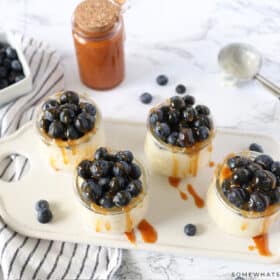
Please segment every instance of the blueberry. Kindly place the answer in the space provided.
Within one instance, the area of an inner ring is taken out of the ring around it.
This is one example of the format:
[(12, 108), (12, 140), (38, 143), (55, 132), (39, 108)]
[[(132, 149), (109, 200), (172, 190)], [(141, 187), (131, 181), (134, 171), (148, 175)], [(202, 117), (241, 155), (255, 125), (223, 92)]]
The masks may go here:
[(229, 168), (233, 171), (236, 168), (245, 167), (247, 166), (249, 161), (247, 160), (249, 159), (239, 156), (235, 156), (233, 157), (232, 157), (227, 160), (227, 164)]
[(234, 205), (239, 208), (243, 208), (244, 204), (248, 201), (249, 197), (249, 194), (245, 189), (237, 187), (232, 187), (227, 193), (227, 199)]
[(123, 176), (118, 176), (120, 177), (116, 177), (117, 182), (118, 180), (119, 187), (120, 189), (124, 189), (127, 185), (128, 184), (128, 180), (127, 177)]
[(26, 77), (24, 75), (20, 74), (21, 75), (17, 75), (15, 78), (15, 82), (18, 82), (24, 79)]
[(17, 54), (15, 49), (11, 47), (7, 47), (6, 50), (6, 56), (11, 59), (15, 59), (17, 58)]
[(39, 222), (44, 224), (50, 222), (52, 219), (52, 212), (48, 209), (44, 209), (37, 212), (37, 219)]
[(76, 93), (72, 91), (66, 91), (62, 93), (60, 97), (60, 102), (61, 104), (70, 103), (74, 104), (79, 105), (79, 95)]
[(258, 170), (255, 172), (254, 183), (255, 187), (261, 190), (268, 191), (275, 188), (276, 184), (276, 178), (274, 174), (268, 171), (264, 170)]
[(7, 81), (8, 80), (3, 79), (0, 79), (0, 90), (5, 88), (9, 85)]
[(17, 59), (13, 60), (12, 60), (11, 64), (11, 68), (16, 71), (19, 72), (23, 71), (22, 70), (22, 66), (20, 62), (18, 61), (20, 60), (15, 60)]
[(118, 161), (125, 161), (129, 163), (131, 163), (133, 161), (134, 157), (132, 152), (127, 150), (123, 150), (125, 151), (120, 151), (116, 153), (116, 157)]
[(163, 86), (167, 84), (168, 83), (168, 79), (167, 76), (163, 75), (159, 75), (156, 79), (157, 84)]
[(183, 119), (187, 122), (193, 122), (196, 116), (196, 111), (191, 107), (187, 107), (183, 112)]
[(206, 126), (207, 128), (211, 130), (213, 128), (213, 124), (211, 119), (207, 116), (203, 115), (199, 115), (195, 121), (193, 123), (193, 127), (198, 128), (202, 126)]
[(171, 125), (177, 125), (180, 121), (181, 115), (180, 117), (180, 112), (176, 110), (171, 110), (170, 112), (169, 110), (168, 119), (168, 123)]
[(91, 115), (87, 114), (89, 113), (81, 112), (76, 118), (74, 123), (76, 128), (81, 132), (85, 133), (88, 132), (93, 129), (95, 122), (95, 117)]
[(40, 128), (41, 128), (47, 133), (48, 133), (49, 127), (51, 123), (50, 121), (45, 119), (41, 119), (39, 123)]
[(196, 226), (192, 224), (188, 224), (186, 225), (185, 225), (184, 229), (184, 233), (188, 236), (194, 236), (196, 233)]
[(6, 78), (8, 74), (8, 73), (7, 69), (3, 66), (0, 66), (0, 78)]
[(142, 173), (140, 167), (137, 165), (133, 163), (132, 162), (131, 167), (130, 175), (132, 179), (138, 179), (140, 178)]
[(104, 160), (95, 160), (97, 161), (93, 162), (90, 168), (91, 174), (94, 178), (98, 178), (106, 176), (109, 172), (110, 170), (110, 166), (108, 162)]
[(74, 140), (79, 138), (83, 136), (83, 133), (82, 133), (76, 129), (77, 128), (73, 125), (69, 125), (66, 129), (65, 135), (67, 139)]
[(204, 141), (204, 140), (208, 139), (209, 135), (210, 135), (210, 131), (209, 131), (208, 127), (204, 126), (199, 127), (196, 131), (196, 134), (198, 141)]
[(142, 190), (142, 184), (140, 180), (135, 180), (131, 182), (130, 182), (127, 187), (127, 191), (130, 193), (132, 197), (136, 197)]
[(173, 132), (168, 136), (167, 141), (168, 143), (174, 146), (175, 145), (176, 145), (179, 135), (179, 133), (177, 132)]
[(162, 106), (156, 111), (159, 116), (159, 122), (167, 122), (168, 120), (168, 116), (170, 109), (170, 107), (166, 105), (167, 106)]
[(9, 75), (8, 73), (8, 78), (7, 79), (9, 84), (11, 84), (15, 83), (15, 80), (18, 75), (18, 73), (14, 71), (10, 71)]
[(159, 117), (157, 113), (155, 112), (153, 112), (149, 117), (150, 124), (153, 126), (159, 121)]
[(271, 202), (274, 203), (279, 203), (280, 201), (280, 187), (276, 187), (271, 193)]
[(61, 110), (59, 117), (60, 121), (65, 124), (69, 124), (73, 121), (75, 116), (75, 112), (73, 110), (66, 108), (65, 108)]
[(64, 136), (64, 129), (63, 125), (59, 122), (55, 120), (55, 121), (52, 122), (49, 127), (48, 134), (51, 138), (63, 138)]
[(190, 95), (187, 95), (183, 97), (183, 99), (185, 103), (187, 106), (191, 106), (195, 104), (195, 98), (194, 97)]
[(6, 68), (7, 71), (8, 69), (8, 72), (11, 68), (11, 60), (8, 58), (4, 58), (3, 61), (2, 65)]
[(264, 169), (269, 170), (270, 170), (273, 162), (273, 160), (270, 156), (265, 154), (260, 154), (262, 155), (257, 156), (254, 161), (258, 164), (262, 166)]
[(250, 143), (249, 150), (251, 151), (260, 152), (258, 153), (263, 153), (264, 151), (261, 145), (260, 145), (256, 143), (252, 143), (251, 145)]
[(243, 168), (237, 168), (233, 173), (232, 177), (233, 183), (239, 184), (240, 185), (249, 183), (250, 176), (250, 172), (247, 169)]
[(180, 130), (179, 135), (178, 144), (182, 147), (190, 147), (194, 145), (195, 144), (195, 140), (193, 132), (194, 131), (190, 128), (184, 128)]
[(81, 111), (79, 107), (80, 106), (75, 105), (77, 104), (69, 103), (64, 103), (66, 104), (61, 104), (60, 107), (61, 110), (66, 109), (64, 108), (69, 109), (75, 112), (76, 115), (80, 113), (81, 113)]
[(109, 185), (110, 191), (114, 194), (118, 192), (121, 188), (119, 180), (115, 177), (114, 177), (110, 179)]
[(271, 166), (271, 170), (276, 176), (280, 176), (280, 162), (278, 161), (274, 161), (276, 162), (273, 162)]
[(98, 148), (95, 152), (94, 157), (95, 160), (106, 159), (108, 157), (109, 153), (107, 149), (108, 148), (102, 147)]
[(52, 108), (58, 107), (59, 105), (59, 104), (56, 100), (52, 99), (48, 100), (42, 105), (42, 110), (44, 111), (48, 110)]
[(43, 114), (43, 119), (45, 119), (51, 121), (51, 122), (55, 120), (59, 120), (59, 112), (58, 108), (54, 107), (55, 108), (50, 108), (44, 111)]
[(82, 189), (87, 189), (89, 187), (91, 189), (92, 193), (93, 197), (94, 195), (95, 200), (97, 200), (102, 196), (103, 192), (103, 188), (97, 183), (92, 179), (89, 179), (85, 181), (82, 184)]
[(120, 207), (127, 206), (129, 203), (131, 199), (131, 195), (126, 191), (119, 191), (121, 192), (117, 192), (113, 199), (114, 204), (118, 207)]
[(91, 173), (90, 169), (92, 164), (92, 162), (88, 160), (84, 160), (78, 165), (77, 170), (78, 176), (79, 176), (85, 179), (89, 179), (91, 177)]
[(226, 197), (227, 195), (227, 193), (230, 189), (231, 185), (231, 181), (229, 179), (225, 179), (222, 183), (221, 187), (223, 192)]
[(250, 210), (258, 212), (262, 212), (266, 210), (266, 209), (269, 205), (270, 204), (270, 200), (269, 196), (260, 192), (256, 192), (251, 194), (250, 197), (248, 204)]
[(158, 123), (155, 127), (155, 133), (160, 139), (164, 140), (169, 136), (171, 131), (169, 125), (166, 123)]
[(49, 209), (49, 204), (47, 200), (40, 200), (36, 202), (35, 207), (36, 211), (40, 211), (45, 209)]
[(175, 89), (178, 94), (184, 94), (186, 91), (186, 87), (184, 85), (180, 84), (176, 86), (176, 89)]
[(174, 96), (170, 98), (170, 107), (175, 110), (180, 110), (184, 108), (185, 107), (185, 103), (183, 99), (181, 97), (177, 96)]
[(91, 189), (90, 186), (82, 184), (81, 189), (81, 195), (84, 200), (88, 202), (92, 201), (93, 199), (93, 194)]
[(123, 164), (120, 162), (116, 162), (113, 168), (113, 172), (114, 176), (124, 176), (126, 174)]
[(195, 108), (197, 113), (203, 115), (208, 115), (210, 114), (210, 110), (207, 106), (203, 105), (196, 105), (196, 106)]
[(98, 184), (99, 185), (101, 186), (103, 190), (107, 190), (109, 188), (110, 178), (108, 177), (101, 177), (100, 179), (99, 177)]
[(150, 104), (152, 101), (153, 97), (150, 93), (146, 92), (140, 95), (140, 101), (144, 104)]
[(90, 103), (85, 102), (81, 102), (79, 106), (81, 110), (82, 111), (89, 114), (93, 116), (95, 116), (97, 111), (96, 107)]
[(107, 195), (104, 195), (101, 199), (100, 197), (99, 204), (100, 206), (104, 208), (108, 208), (106, 209), (114, 207), (114, 204), (111, 196), (106, 194)]

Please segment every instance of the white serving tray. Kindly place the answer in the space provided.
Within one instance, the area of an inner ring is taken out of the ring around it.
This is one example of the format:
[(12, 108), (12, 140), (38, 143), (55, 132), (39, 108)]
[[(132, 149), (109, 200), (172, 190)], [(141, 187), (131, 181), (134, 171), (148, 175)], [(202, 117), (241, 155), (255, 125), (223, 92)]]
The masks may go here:
[[(75, 206), (76, 198), (73, 192), (73, 176), (68, 173), (57, 172), (51, 169), (48, 164), (40, 159), (38, 138), (32, 123), (29, 123), (13, 135), (0, 141), (0, 160), (10, 153), (19, 153), (29, 158), (31, 165), (30, 172), (18, 182), (8, 183), (0, 180), (0, 214), (11, 228), (22, 234), (39, 238), (89, 243), (112, 247), (135, 249), (140, 249), (173, 253), (181, 253), (187, 255), (200, 255), (205, 256), (234, 258), (247, 261), (270, 262), (280, 262), (280, 232), (269, 235), (270, 250), (275, 254), (271, 257), (261, 257), (256, 250), (252, 251), (247, 250), (249, 245), (254, 245), (252, 240), (234, 237), (220, 231), (210, 219), (205, 208), (200, 209), (196, 207), (191, 196), (186, 190), (187, 183), (192, 183), (201, 197), (205, 196), (214, 168), (206, 167), (199, 171), (197, 178), (184, 180), (180, 185), (181, 189), (188, 194), (188, 200), (182, 200), (177, 189), (170, 186), (166, 178), (155, 175), (149, 175), (149, 190), (150, 200), (148, 213), (146, 219), (157, 229), (158, 239), (154, 244), (143, 243), (141, 236), (136, 229), (137, 240), (136, 245), (131, 244), (124, 235), (111, 235), (86, 232)], [(241, 132), (218, 129), (213, 148), (213, 159), (214, 163), (221, 162), (224, 156), (233, 151), (240, 151), (246, 149), (251, 142), (257, 142), (263, 146), (266, 152), (280, 159), (280, 148), (279, 143), (269, 137), (256, 134), (246, 134)], [(105, 126), (108, 144), (115, 149), (130, 149), (140, 161), (146, 162), (143, 149), (145, 131), (145, 125), (140, 123), (130, 123), (111, 121), (105, 121)], [(52, 222), (48, 224), (41, 224), (37, 222), (34, 208), (35, 202), (40, 199), (46, 199), (50, 202), (54, 217)], [(184, 233), (183, 228), (186, 223), (195, 223), (198, 228), (198, 234), (193, 237), (187, 237)]]

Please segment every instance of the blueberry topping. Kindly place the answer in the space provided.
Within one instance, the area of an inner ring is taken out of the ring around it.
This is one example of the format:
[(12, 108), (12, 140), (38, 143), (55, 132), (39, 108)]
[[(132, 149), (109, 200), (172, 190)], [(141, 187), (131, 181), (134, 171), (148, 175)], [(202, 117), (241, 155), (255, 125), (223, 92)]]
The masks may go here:
[(177, 96), (174, 96), (170, 98), (170, 107), (175, 110), (180, 110), (184, 108), (185, 107), (185, 103), (183, 99), (181, 97)]
[(184, 85), (180, 84), (176, 86), (176, 89), (175, 89), (178, 94), (184, 94), (186, 91), (186, 87)]
[(167, 76), (163, 75), (159, 75), (156, 79), (157, 84), (163, 86), (167, 84), (168, 83), (168, 79)]
[(252, 143), (251, 145), (250, 143), (249, 150), (261, 153), (265, 152), (264, 151), (261, 145), (260, 145), (256, 143)]
[(192, 224), (188, 224), (186, 225), (185, 225), (184, 229), (184, 233), (188, 236), (193, 236), (195, 235), (197, 230), (196, 231), (196, 226)]
[(11, 59), (16, 59), (17, 57), (17, 55), (16, 50), (11, 47), (7, 47), (6, 50), (6, 56)]
[(168, 136), (167, 141), (168, 143), (172, 145), (176, 145), (177, 141), (178, 141), (179, 133), (177, 132), (173, 132)]
[(66, 124), (70, 124), (73, 120), (75, 116), (75, 112), (72, 110), (68, 108), (65, 108), (61, 110), (59, 117), (61, 123)]
[(155, 132), (158, 137), (163, 140), (164, 140), (169, 136), (170, 132), (170, 128), (168, 124), (166, 123), (158, 123), (155, 128)]
[(195, 109), (191, 107), (187, 107), (183, 112), (183, 118), (185, 121), (190, 123), (194, 121), (196, 117), (196, 113)]
[(62, 104), (69, 103), (78, 105), (79, 103), (79, 95), (76, 93), (72, 91), (66, 91), (62, 93), (60, 97), (60, 103)]
[(245, 202), (248, 201), (249, 197), (249, 193), (244, 189), (242, 188), (234, 187), (232, 188), (227, 193), (227, 199), (238, 208), (242, 208)]
[(77, 168), (77, 173), (79, 177), (83, 178), (80, 188), (80, 193), (83, 200), (88, 203), (92, 202), (104, 208), (121, 207), (126, 206), (130, 202), (132, 198), (138, 196), (142, 191), (142, 183), (139, 179), (141, 176), (141, 169), (137, 164), (133, 162), (134, 158), (133, 154), (129, 151), (119, 151), (115, 154), (110, 153), (106, 148), (101, 147), (96, 150), (93, 160), (85, 160), (80, 163)]
[(58, 121), (54, 120), (50, 125), (49, 127), (48, 134), (51, 138), (56, 138), (54, 139), (63, 138), (64, 136), (64, 128), (62, 124)]
[(259, 193), (252, 193), (250, 196), (250, 198), (248, 204), (249, 205), (249, 209), (257, 212), (261, 212), (265, 211), (265, 209), (269, 206), (270, 202), (270, 200), (269, 196), (263, 193), (257, 192)]
[(0, 90), (5, 88), (9, 85), (7, 81), (5, 80), (0, 79)]
[(195, 103), (195, 98), (194, 97), (190, 95), (187, 95), (183, 97), (183, 99), (186, 105), (189, 106), (193, 106)]
[(146, 92), (140, 95), (140, 101), (144, 104), (149, 104), (151, 103), (153, 98), (151, 94), (147, 92)]
[(280, 162), (278, 161), (274, 161), (271, 166), (271, 173), (272, 171), (274, 175), (279, 176), (280, 176)]
[(131, 195), (126, 191), (119, 191), (121, 192), (117, 192), (113, 199), (114, 204), (119, 207), (122, 207), (128, 205), (131, 199)]
[(48, 132), (50, 124), (51, 124), (51, 121), (50, 121), (46, 119), (41, 119), (39, 125), (41, 126), (39, 127), (43, 129), (47, 132)]
[(96, 107), (93, 105), (89, 103), (85, 102), (81, 102), (79, 106), (81, 110), (82, 111), (93, 116), (95, 116), (97, 112)]
[(18, 72), (22, 71), (22, 67), (21, 63), (17, 60), (16, 59), (12, 61), (11, 64), (11, 68), (16, 71)]
[(169, 110), (168, 117), (168, 123), (171, 125), (177, 125), (180, 121), (180, 114), (179, 112), (175, 110), (171, 110), (170, 112)]
[(203, 141), (207, 139), (208, 139), (209, 135), (210, 135), (210, 131), (209, 131), (208, 127), (204, 126), (199, 126), (201, 127), (197, 128), (196, 132), (196, 136), (198, 140), (199, 141)]
[(37, 212), (37, 220), (41, 223), (46, 224), (44, 223), (49, 223), (52, 219), (52, 212), (48, 209), (44, 209)]
[(271, 189), (275, 188), (276, 184), (276, 178), (274, 174), (266, 170), (258, 170), (255, 172), (254, 183), (255, 187), (262, 190), (267, 191), (271, 190)]
[(59, 106), (59, 104), (56, 100), (52, 99), (48, 100), (42, 105), (42, 110), (45, 111), (50, 110), (48, 109), (54, 108)]
[(36, 211), (40, 211), (45, 209), (49, 209), (49, 204), (47, 200), (40, 200), (36, 202), (35, 207)]
[(232, 179), (234, 183), (242, 185), (243, 184), (245, 184), (249, 182), (250, 177), (250, 173), (247, 169), (243, 168), (239, 168), (235, 170), (232, 176)]
[(76, 129), (77, 128), (73, 125), (69, 125), (66, 129), (65, 135), (67, 139), (74, 140), (79, 138), (83, 136), (83, 133), (82, 133)]
[(7, 69), (3, 66), (0, 66), (0, 78), (6, 78), (8, 73)]
[(52, 108), (50, 108), (44, 111), (43, 115), (43, 119), (48, 120), (51, 122), (55, 120), (57, 120), (58, 122), (59, 118), (59, 112), (58, 108), (54, 107)]
[(195, 140), (193, 132), (194, 131), (190, 128), (183, 128), (185, 129), (181, 129), (181, 132), (180, 130), (179, 135), (178, 142), (181, 147), (190, 147), (194, 145), (195, 144)]
[(227, 164), (231, 170), (235, 170), (233, 169), (243, 167), (247, 166), (248, 160), (246, 158), (238, 156), (234, 156), (236, 157), (232, 157), (228, 159)]
[(263, 154), (259, 155), (259, 156), (255, 158), (255, 162), (260, 165), (263, 166), (264, 169), (269, 170), (270, 170), (271, 166), (272, 166), (273, 160), (270, 156), (265, 154)]
[(20, 74), (16, 76), (15, 79), (15, 83), (20, 81), (24, 79), (26, 77), (22, 74)]
[(95, 117), (87, 113), (83, 112), (79, 114), (75, 120), (74, 124), (78, 131), (82, 132), (83, 133), (89, 132), (94, 126), (95, 121)]
[(203, 115), (208, 115), (210, 114), (210, 110), (207, 106), (203, 105), (197, 105), (195, 108), (197, 113)]

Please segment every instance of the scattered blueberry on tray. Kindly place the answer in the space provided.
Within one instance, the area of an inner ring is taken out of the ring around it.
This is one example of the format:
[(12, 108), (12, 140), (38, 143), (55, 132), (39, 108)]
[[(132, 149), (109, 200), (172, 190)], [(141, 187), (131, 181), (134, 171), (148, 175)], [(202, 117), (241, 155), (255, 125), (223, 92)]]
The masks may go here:
[(168, 82), (168, 77), (165, 75), (159, 75), (156, 79), (156, 81), (158, 85), (163, 86), (167, 84)]
[(253, 159), (238, 155), (229, 157), (226, 164), (230, 171), (230, 176), (227, 178), (222, 178), (223, 181), (221, 187), (224, 194), (228, 201), (237, 207), (246, 211), (264, 212), (269, 206), (280, 202), (280, 162), (274, 160), (268, 155), (262, 154)]
[(250, 143), (249, 150), (261, 153), (265, 152), (264, 151), (262, 146), (256, 143), (252, 143), (251, 145)]
[(22, 65), (18, 58), (18, 56), (16, 50), (14, 49), (9, 45), (5, 43), (0, 43), (0, 90), (5, 88), (25, 78), (23, 71)]
[(58, 100), (54, 99), (50, 99), (45, 102), (42, 106), (43, 113), (39, 124), (41, 129), (51, 138), (64, 140), (64, 141), (77, 139), (83, 136), (94, 128), (96, 119), (96, 108), (93, 104), (85, 102), (81, 102), (78, 94), (72, 91), (64, 91), (60, 96)]
[(138, 196), (142, 192), (143, 188), (142, 183), (140, 179), (141, 175), (141, 169), (134, 161), (134, 155), (129, 151), (119, 151), (115, 153), (110, 153), (105, 147), (100, 147), (95, 152), (93, 160), (84, 160), (78, 165), (77, 170), (78, 176), (82, 178), (83, 181), (80, 187), (80, 194), (83, 200), (89, 203), (94, 203), (104, 208), (121, 207), (127, 206), (133, 198)]
[(35, 204), (35, 208), (37, 212), (37, 219), (39, 222), (44, 224), (50, 222), (52, 219), (52, 213), (49, 207), (49, 205), (48, 201), (44, 200), (40, 200)]
[(188, 236), (194, 236), (196, 233), (196, 226), (192, 224), (188, 224), (186, 225), (185, 225), (184, 229), (184, 233)]
[(176, 89), (175, 89), (178, 94), (184, 94), (186, 91), (186, 87), (184, 85), (180, 84), (176, 86)]
[(149, 93), (146, 92), (146, 93), (141, 94), (140, 97), (140, 101), (144, 104), (150, 104), (152, 102), (153, 96)]
[(150, 111), (149, 120), (151, 129), (155, 136), (165, 142), (177, 147), (190, 147), (199, 142), (205, 141), (210, 138), (213, 128), (213, 124), (210, 115), (210, 109), (204, 105), (195, 105), (195, 98), (190, 95), (183, 96), (185, 97), (174, 96), (170, 98), (168, 103)]

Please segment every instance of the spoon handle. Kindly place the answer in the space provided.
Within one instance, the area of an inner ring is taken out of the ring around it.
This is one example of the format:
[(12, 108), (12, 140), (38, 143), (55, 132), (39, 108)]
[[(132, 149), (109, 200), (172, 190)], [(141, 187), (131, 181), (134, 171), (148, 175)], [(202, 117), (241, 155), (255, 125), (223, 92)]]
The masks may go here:
[(255, 78), (266, 87), (272, 91), (272, 93), (278, 97), (280, 97), (280, 87), (279, 87), (273, 83), (266, 79), (266, 78), (259, 74), (256, 74)]

